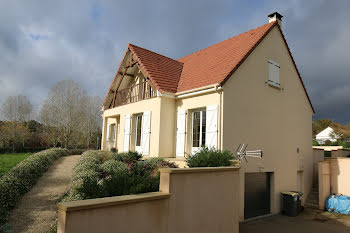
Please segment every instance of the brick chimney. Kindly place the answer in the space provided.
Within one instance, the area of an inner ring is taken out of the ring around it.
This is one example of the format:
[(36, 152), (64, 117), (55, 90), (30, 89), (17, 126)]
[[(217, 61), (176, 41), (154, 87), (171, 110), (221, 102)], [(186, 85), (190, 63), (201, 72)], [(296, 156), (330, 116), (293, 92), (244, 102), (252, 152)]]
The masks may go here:
[(269, 24), (271, 22), (277, 21), (280, 27), (282, 28), (282, 18), (283, 16), (277, 12), (273, 12), (275, 13), (272, 13), (268, 15), (269, 20)]

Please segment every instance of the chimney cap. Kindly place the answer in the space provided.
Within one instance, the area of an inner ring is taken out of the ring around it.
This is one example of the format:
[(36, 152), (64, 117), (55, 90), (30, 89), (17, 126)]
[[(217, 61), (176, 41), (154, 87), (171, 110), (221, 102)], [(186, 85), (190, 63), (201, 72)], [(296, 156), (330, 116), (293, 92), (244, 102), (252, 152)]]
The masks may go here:
[(276, 12), (269, 14), (268, 17), (271, 18), (275, 16), (277, 19), (282, 20), (282, 18), (283, 16), (277, 12)]

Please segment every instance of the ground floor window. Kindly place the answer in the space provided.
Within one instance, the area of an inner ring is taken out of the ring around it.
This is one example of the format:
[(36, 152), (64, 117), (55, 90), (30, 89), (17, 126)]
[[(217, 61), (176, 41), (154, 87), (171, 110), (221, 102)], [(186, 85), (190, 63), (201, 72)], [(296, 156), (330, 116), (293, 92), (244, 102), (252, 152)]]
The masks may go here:
[(111, 124), (109, 127), (109, 138), (107, 139), (111, 140), (115, 140), (116, 134), (116, 129), (115, 125), (116, 126), (115, 124)]
[(141, 142), (142, 126), (142, 115), (137, 115), (136, 118), (136, 123), (135, 140), (135, 145), (136, 147), (140, 147), (141, 146)]
[[(192, 148), (195, 150), (203, 146), (205, 146), (206, 132), (206, 111), (204, 110), (200, 110), (202, 111), (196, 111), (192, 113)], [(194, 152), (196, 151), (191, 151)]]

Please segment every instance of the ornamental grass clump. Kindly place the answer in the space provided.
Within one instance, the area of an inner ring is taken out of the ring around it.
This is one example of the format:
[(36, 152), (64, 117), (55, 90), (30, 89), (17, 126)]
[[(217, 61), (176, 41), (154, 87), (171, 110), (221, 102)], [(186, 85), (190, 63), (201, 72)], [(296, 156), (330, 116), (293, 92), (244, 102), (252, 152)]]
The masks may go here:
[(224, 151), (218, 150), (214, 148), (203, 147), (193, 155), (187, 158), (186, 161), (188, 166), (191, 167), (215, 167), (230, 166), (232, 165), (232, 161), (234, 158), (233, 154), (229, 151), (225, 150)]
[(31, 189), (31, 188), (55, 160), (59, 157), (68, 155), (68, 150), (60, 148), (54, 148), (46, 150), (33, 154), (26, 159), (19, 163), (13, 168), (3, 175), (0, 179), (0, 231), (1, 229), (1, 225), (6, 222), (8, 215), (10, 210), (16, 206), (22, 196)]
[(155, 158), (146, 160), (142, 160), (142, 155), (136, 152), (131, 152), (115, 154), (112, 156), (106, 156), (106, 154), (110, 152), (96, 151), (88, 151), (83, 153), (82, 157), (74, 169), (73, 176), (70, 185), (70, 189), (67, 196), (63, 201), (81, 200), (86, 199), (133, 194), (158, 191), (160, 178), (159, 173), (159, 168), (166, 167), (177, 168), (176, 164), (168, 162), (160, 158)]

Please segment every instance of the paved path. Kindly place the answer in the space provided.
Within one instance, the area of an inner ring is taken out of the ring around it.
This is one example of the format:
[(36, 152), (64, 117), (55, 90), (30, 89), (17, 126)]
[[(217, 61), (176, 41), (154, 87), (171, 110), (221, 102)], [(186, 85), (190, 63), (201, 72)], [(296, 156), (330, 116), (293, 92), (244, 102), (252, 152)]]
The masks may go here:
[(18, 233), (24, 232), (29, 233), (29, 232), (36, 233), (46, 233), (49, 231), (57, 216), (56, 211), (57, 209), (56, 202), (68, 188), (72, 173), (73, 168), (79, 159), (81, 155), (74, 155), (58, 158), (51, 167), (43, 175), (29, 192), (23, 196), (18, 206), (13, 210), (11, 212), (9, 223), (11, 227), (11, 232)]
[(259, 220), (240, 224), (240, 233), (350, 233), (350, 216), (343, 215), (337, 214), (333, 214), (328, 212), (312, 209), (305, 209), (305, 211), (301, 213), (296, 217), (290, 217), (281, 215), (277, 215), (263, 219)]

